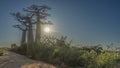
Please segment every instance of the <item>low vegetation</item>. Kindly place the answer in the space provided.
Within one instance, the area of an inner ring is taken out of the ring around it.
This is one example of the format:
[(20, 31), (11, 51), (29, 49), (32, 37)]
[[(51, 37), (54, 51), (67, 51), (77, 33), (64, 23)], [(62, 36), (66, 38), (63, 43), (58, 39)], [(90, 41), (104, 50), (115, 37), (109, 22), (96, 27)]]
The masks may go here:
[(1, 57), (4, 53), (4, 49), (2, 48), (0, 48), (0, 55)]
[(42, 61), (50, 63), (55, 65), (59, 67), (57, 68), (117, 68), (118, 65), (120, 61), (119, 62), (120, 57), (120, 53), (119, 51), (107, 50), (103, 50), (102, 46), (100, 45), (96, 46), (92, 46), (78, 47), (71, 46), (69, 45), (71, 44), (66, 42), (66, 37), (62, 37), (58, 39), (56, 38), (48, 38), (43, 40), (40, 44), (41, 45), (37, 45), (34, 43), (35, 44), (31, 47), (33, 47), (33, 50), (31, 50), (31, 54), (28, 55), (27, 48), (27, 44), (23, 44), (23, 45), (18, 47), (18, 46), (12, 44), (12, 50), (20, 54), (22, 54), (28, 56), (30, 58), (38, 60), (42, 60)]

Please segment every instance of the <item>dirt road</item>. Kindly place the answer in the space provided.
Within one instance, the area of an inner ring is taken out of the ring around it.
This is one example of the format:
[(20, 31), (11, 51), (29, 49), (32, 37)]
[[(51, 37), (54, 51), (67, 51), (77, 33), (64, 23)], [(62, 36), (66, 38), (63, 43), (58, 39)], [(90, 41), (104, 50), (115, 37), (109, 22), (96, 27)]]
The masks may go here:
[(6, 51), (4, 56), (0, 56), (0, 68), (57, 68), (55, 66), (48, 64), (42, 62), (29, 59), (26, 57), (12, 52)]

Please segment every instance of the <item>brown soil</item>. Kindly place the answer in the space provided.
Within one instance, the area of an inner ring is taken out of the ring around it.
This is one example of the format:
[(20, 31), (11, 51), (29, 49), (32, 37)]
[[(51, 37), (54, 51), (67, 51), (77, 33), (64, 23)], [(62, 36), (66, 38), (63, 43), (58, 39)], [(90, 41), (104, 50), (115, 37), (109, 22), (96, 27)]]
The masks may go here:
[(6, 51), (4, 55), (5, 56), (0, 56), (0, 68), (56, 68), (56, 67), (50, 64), (45, 63), (43, 62), (32, 60), (22, 55), (17, 54), (12, 52)]

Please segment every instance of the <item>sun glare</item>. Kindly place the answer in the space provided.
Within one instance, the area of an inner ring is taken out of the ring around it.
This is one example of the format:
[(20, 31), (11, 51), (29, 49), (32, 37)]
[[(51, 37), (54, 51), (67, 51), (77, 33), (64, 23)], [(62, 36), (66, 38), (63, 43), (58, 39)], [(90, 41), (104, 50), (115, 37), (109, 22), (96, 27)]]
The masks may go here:
[(50, 32), (50, 28), (49, 27), (45, 27), (44, 30), (47, 34), (48, 33)]

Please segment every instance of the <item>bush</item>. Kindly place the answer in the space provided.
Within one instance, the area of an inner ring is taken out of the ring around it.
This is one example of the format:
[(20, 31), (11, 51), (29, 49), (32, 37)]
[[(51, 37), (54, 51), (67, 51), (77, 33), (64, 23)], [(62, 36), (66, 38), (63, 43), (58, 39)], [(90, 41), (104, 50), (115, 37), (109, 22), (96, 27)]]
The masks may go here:
[(19, 51), (19, 47), (15, 44), (11, 44), (11, 51), (18, 52)]
[(38, 46), (34, 46), (36, 47), (35, 54), (34, 53), (35, 59), (37, 59), (47, 61), (49, 61), (51, 58), (51, 56), (53, 52), (53, 48), (54, 47), (50, 46), (44, 44), (42, 44)]
[(17, 44), (11, 44), (11, 51), (13, 51), (20, 54), (25, 55), (26, 55), (27, 49), (27, 44), (25, 43), (20, 46), (15, 45)]
[(1, 57), (4, 53), (4, 49), (0, 48), (0, 55)]
[(18, 52), (23, 55), (27, 55), (27, 43), (22, 44), (20, 47), (19, 45)]
[(117, 54), (118, 53), (112, 52), (106, 52), (108, 51), (105, 52), (100, 54), (96, 59), (97, 65), (104, 68), (115, 68), (116, 63), (116, 59), (118, 59)]
[(54, 58), (55, 58), (64, 63), (71, 66), (81, 66), (85, 64), (82, 62), (83, 60), (80, 56), (81, 54), (79, 53), (81, 52), (73, 48), (63, 47), (56, 47), (55, 51), (54, 52)]
[[(108, 51), (102, 50), (104, 49), (100, 46), (93, 46), (79, 47), (81, 48), (75, 47), (71, 47), (69, 42), (68, 44), (66, 41), (66, 37), (62, 37), (59, 39), (54, 38), (54, 40), (50, 38), (45, 38), (45, 39), (41, 41), (39, 45), (36, 45), (35, 43), (32, 45), (31, 45), (30, 49), (33, 49), (28, 52), (30, 52), (32, 57), (31, 58), (39, 60), (41, 60), (57, 65), (61, 67), (59, 68), (115, 68), (116, 66), (116, 60), (119, 59), (120, 59), (120, 55), (118, 55), (118, 52), (112, 51)], [(28, 50), (27, 50), (29, 45), (25, 44), (24, 44), (19, 47), (14, 44), (15, 45), (11, 45), (14, 46), (13, 49), (15, 51), (18, 53), (25, 55), (27, 55)]]

